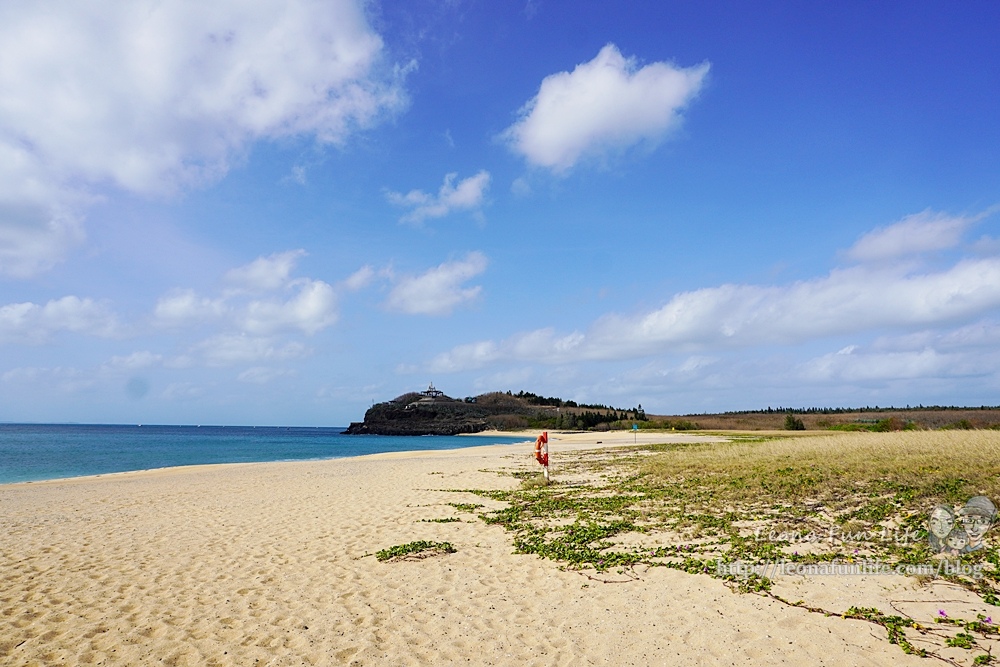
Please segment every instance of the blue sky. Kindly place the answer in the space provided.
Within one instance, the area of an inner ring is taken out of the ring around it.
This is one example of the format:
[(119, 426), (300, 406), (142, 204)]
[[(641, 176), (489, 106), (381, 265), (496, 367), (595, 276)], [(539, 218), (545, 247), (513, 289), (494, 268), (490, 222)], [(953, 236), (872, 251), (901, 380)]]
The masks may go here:
[(372, 404), (433, 383), (455, 397), (508, 388), (670, 414), (765, 407), (1000, 403), (1000, 60), (993, 33), (1000, 20), (997, 3), (735, 3), (689, 2), (281, 1), (193, 3), (141, 0), (131, 3), (6, 1), (0, 8), (0, 421), (345, 425)]

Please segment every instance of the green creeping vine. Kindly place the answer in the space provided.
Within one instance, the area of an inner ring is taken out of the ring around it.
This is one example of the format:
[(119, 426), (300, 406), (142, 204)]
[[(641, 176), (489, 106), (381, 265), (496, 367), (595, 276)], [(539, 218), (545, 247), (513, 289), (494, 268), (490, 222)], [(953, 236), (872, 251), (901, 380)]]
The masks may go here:
[(375, 554), (378, 561), (418, 560), (426, 557), (448, 553), (454, 553), (456, 550), (449, 542), (414, 541), (406, 544), (398, 545), (379, 551)]
[[(535, 486), (524, 472), (507, 473), (522, 479), (521, 487), (510, 490), (451, 489), (505, 504), (478, 514), (486, 524), (501, 526), (512, 535), (515, 552), (551, 559), (591, 580), (620, 584), (640, 578), (635, 567), (667, 567), (693, 574), (706, 574), (724, 581), (734, 592), (758, 594), (817, 613), (873, 623), (886, 629), (888, 640), (907, 653), (954, 663), (936, 650), (948, 647), (986, 650), (979, 641), (1000, 639), (1000, 629), (988, 618), (970, 622), (949, 618), (932, 630), (903, 615), (885, 615), (877, 609), (852, 607), (843, 614), (788, 601), (772, 592), (773, 564), (841, 564), (877, 561), (893, 567), (932, 563), (925, 525), (928, 504), (966, 494), (969, 483), (963, 479), (939, 479), (924, 487), (884, 478), (850, 479), (820, 468), (785, 465), (733, 471), (691, 470), (664, 478), (657, 457), (683, 456), (683, 448), (675, 444), (580, 452), (560, 461), (560, 479), (546, 486)], [(988, 548), (962, 561), (979, 569), (980, 577), (941, 574), (941, 578), (970, 590), (992, 605), (1000, 598), (1000, 549)], [(906, 632), (917, 632), (930, 648), (916, 647)], [(975, 658), (975, 664), (989, 664), (994, 659), (988, 650)], [(762, 445), (774, 439), (741, 439), (740, 445)], [(471, 512), (483, 505), (448, 503), (457, 509)], [(811, 547), (799, 553), (798, 544), (809, 541)]]

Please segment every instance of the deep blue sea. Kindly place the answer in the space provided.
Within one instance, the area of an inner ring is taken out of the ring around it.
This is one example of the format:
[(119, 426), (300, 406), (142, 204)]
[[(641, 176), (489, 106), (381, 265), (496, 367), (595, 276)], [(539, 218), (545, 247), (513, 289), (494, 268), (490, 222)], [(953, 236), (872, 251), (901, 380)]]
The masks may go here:
[(458, 448), (481, 445), (524, 442), (524, 437), (393, 436), (342, 435), (343, 427), (251, 427), (229, 426), (82, 425), (0, 424), (0, 484), (186, 465), (340, 458), (382, 452)]

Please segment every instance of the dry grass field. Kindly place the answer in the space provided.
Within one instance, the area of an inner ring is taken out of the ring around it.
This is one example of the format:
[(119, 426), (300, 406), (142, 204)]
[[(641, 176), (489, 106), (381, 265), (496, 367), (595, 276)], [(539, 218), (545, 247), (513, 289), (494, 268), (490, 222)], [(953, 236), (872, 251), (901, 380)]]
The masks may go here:
[[(817, 413), (795, 413), (796, 417), (802, 420), (807, 430), (827, 430), (835, 426), (867, 424), (880, 420), (894, 419), (900, 424), (911, 422), (919, 429), (963, 428), (984, 429), (1000, 426), (1000, 409), (963, 408), (959, 409), (902, 409), (896, 410), (884, 409), (825, 414)], [(759, 413), (755, 412), (742, 413), (686, 415), (680, 416), (647, 416), (652, 420), (697, 424), (698, 429), (719, 430), (768, 430), (783, 429), (786, 412)]]
[(665, 482), (682, 481), (710, 487), (717, 498), (734, 499), (750, 493), (760, 501), (799, 502), (838, 498), (846, 494), (854, 495), (860, 488), (897, 486), (908, 489), (914, 500), (929, 502), (957, 501), (971, 495), (1000, 496), (1000, 432), (989, 430), (951, 430), (884, 433), (842, 433), (795, 437), (734, 437), (730, 442), (678, 446), (649, 458), (642, 467), (643, 473)]

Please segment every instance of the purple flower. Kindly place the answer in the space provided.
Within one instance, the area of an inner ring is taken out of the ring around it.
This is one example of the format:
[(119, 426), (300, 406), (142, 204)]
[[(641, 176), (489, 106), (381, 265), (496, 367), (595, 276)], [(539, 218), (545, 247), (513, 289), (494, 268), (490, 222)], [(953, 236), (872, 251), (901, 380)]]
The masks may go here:
[(992, 619), (991, 617), (987, 617), (983, 620), (988, 624), (992, 624)]
[(939, 609), (938, 611), (938, 615), (943, 618), (947, 618), (948, 616), (946, 612), (943, 609)]

